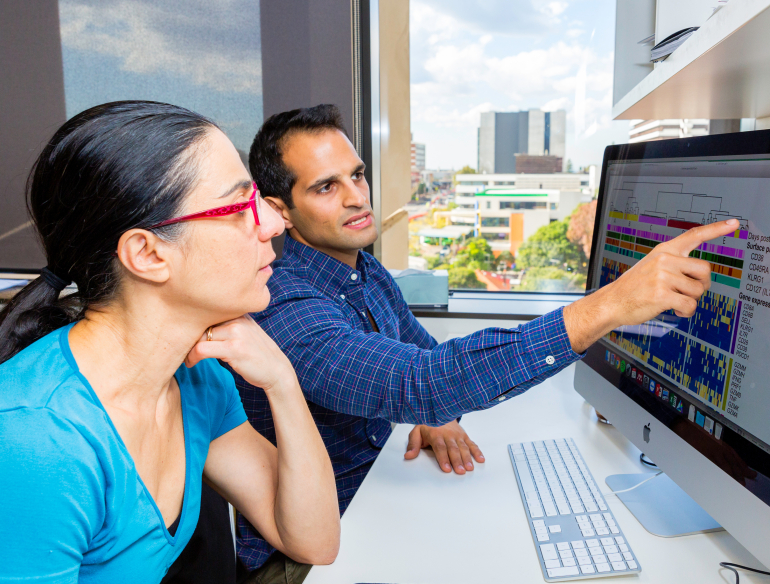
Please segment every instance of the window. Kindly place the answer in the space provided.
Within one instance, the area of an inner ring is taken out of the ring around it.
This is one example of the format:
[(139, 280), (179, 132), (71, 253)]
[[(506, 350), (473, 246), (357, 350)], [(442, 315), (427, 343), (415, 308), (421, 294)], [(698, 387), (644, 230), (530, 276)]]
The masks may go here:
[(547, 209), (547, 203), (543, 202), (522, 202), (500, 201), (500, 209), (528, 210), (541, 209)]
[(501, 232), (484, 232), (480, 234), (482, 238), (488, 241), (498, 242), (499, 241), (509, 241), (509, 234)]
[(481, 217), (481, 227), (509, 227), (509, 217)]
[[(425, 168), (451, 175), (447, 187), (435, 188), (419, 198), (421, 219), (409, 223), (410, 236), (427, 228), (425, 218), (433, 213), (430, 227), (449, 230), (463, 225), (474, 229), (443, 254), (444, 263), (467, 272), (470, 255), (464, 248), (483, 249), (489, 261), (474, 260), (472, 268), (478, 271), (511, 271), (510, 287), (496, 288), (488, 277), (478, 283), (489, 290), (584, 291), (595, 213), (596, 166), (600, 165), (606, 144), (628, 142), (628, 122), (614, 122), (611, 116), (615, 4), (614, 0), (594, 0), (588, 13), (580, 3), (554, 2), (451, 2), (439, 0), (410, 0), (411, 131), (415, 142), (425, 145)], [(436, 247), (413, 244), (409, 252), (435, 265)], [(467, 200), (475, 200), (475, 213), (458, 214), (471, 206)], [(541, 200), (523, 197), (547, 191)], [(494, 191), (511, 191), (510, 199)]]
[(0, 147), (0, 182), (3, 186), (3, 196), (0, 200), (0, 267), (12, 271), (37, 270), (45, 264), (24, 206), (23, 183), (32, 162), (53, 131), (67, 119), (92, 106), (110, 101), (136, 99), (166, 102), (192, 109), (214, 120), (231, 139), (244, 160), (263, 118), (260, 1), (236, 0), (225, 2), (189, 2), (185, 0), (125, 0), (119, 1), (61, 0), (42, 3), (34, 10), (9, 10), (18, 21), (11, 24), (20, 30), (33, 29), (36, 33), (3, 57), (23, 60), (12, 92), (0, 90), (3, 115), (12, 115), (15, 121)]

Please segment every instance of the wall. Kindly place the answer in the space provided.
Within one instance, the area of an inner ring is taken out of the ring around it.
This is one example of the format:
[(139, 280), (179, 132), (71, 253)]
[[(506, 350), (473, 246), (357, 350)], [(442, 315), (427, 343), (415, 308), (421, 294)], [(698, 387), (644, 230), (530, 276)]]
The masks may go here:
[(410, 120), (409, 27), (409, 0), (380, 0), (379, 5), (380, 41), (380, 98), (381, 140), (380, 144), (381, 176), (381, 208), (373, 211), (380, 216), (382, 225), (380, 236), (380, 260), (387, 269), (406, 269), (408, 265), (408, 215), (402, 208), (411, 199), (411, 178), (410, 155), (411, 143)]
[[(340, 108), (347, 131), (352, 141), (354, 136), (351, 9), (350, 0), (262, 0), (260, 18), (262, 41), (263, 96), (264, 120), (274, 114), (293, 109), (327, 103), (334, 103)], [(280, 259), (284, 236), (273, 239), (273, 247)]]
[(0, 80), (0, 153), (0, 195), (3, 211), (0, 215), (0, 270), (43, 268), (45, 260), (37, 245), (35, 234), (28, 221), (24, 197), (24, 189), (26, 178), (41, 148), (66, 118), (61, 46), (57, 0), (4, 0), (0, 5)]

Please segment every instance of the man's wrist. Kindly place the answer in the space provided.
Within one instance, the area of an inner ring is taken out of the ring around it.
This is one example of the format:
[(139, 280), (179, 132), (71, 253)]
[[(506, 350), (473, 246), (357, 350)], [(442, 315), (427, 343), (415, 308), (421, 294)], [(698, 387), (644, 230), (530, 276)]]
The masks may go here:
[(593, 343), (617, 326), (619, 308), (612, 296), (612, 283), (575, 302), (563, 308), (565, 326), (573, 350), (577, 353), (583, 353)]

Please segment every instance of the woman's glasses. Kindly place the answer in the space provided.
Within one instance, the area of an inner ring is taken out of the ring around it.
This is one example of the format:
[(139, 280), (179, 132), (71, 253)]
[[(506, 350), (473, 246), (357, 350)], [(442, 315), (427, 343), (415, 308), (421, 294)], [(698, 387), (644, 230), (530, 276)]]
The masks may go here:
[(219, 207), (180, 217), (167, 220), (151, 226), (148, 229), (158, 228), (177, 223), (190, 220), (220, 217), (230, 215), (241, 212), (248, 208), (252, 210), (256, 225), (260, 225), (259, 215), (260, 201), (259, 192), (257, 188), (256, 183), (252, 183), (254, 188), (251, 198), (245, 202)]

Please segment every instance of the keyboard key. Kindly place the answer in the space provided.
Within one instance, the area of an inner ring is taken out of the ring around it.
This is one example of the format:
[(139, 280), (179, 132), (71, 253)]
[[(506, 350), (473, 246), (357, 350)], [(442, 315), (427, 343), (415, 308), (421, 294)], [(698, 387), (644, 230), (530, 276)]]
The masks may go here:
[(614, 538), (616, 543), (620, 545), (620, 544), (624, 544), (626, 543), (623, 537), (619, 536)]
[(605, 553), (610, 554), (617, 554), (619, 551), (616, 545), (605, 545), (604, 548)]
[(585, 515), (580, 515), (576, 516), (576, 521), (579, 523), (588, 523), (590, 522), (589, 518)]
[(618, 547), (620, 552), (628, 552), (629, 550), (628, 546), (624, 544), (619, 544)]
[(550, 532), (551, 533), (560, 533), (561, 531), (561, 526), (559, 525), (552, 525), (548, 528)]
[(623, 561), (623, 557), (618, 553), (611, 553), (607, 554), (607, 557), (611, 563), (614, 563)]
[(583, 574), (591, 574), (595, 573), (595, 569), (594, 566), (590, 565), (581, 565), (580, 567)]
[(598, 521), (602, 519), (602, 516), (598, 514), (590, 514), (589, 517), (591, 521)]
[(607, 521), (614, 521), (614, 519), (611, 513), (603, 513), (603, 518)]
[(619, 528), (615, 525), (614, 525), (610, 527), (610, 531), (613, 535), (614, 534), (620, 533), (620, 532)]
[(589, 550), (592, 556), (599, 556), (604, 554), (603, 549), (600, 547), (590, 547)]
[(571, 541), (572, 548), (576, 550), (579, 549), (585, 549), (585, 543), (581, 540)]
[(592, 524), (594, 527), (595, 528), (603, 528), (607, 527), (607, 523), (606, 523), (602, 520), (600, 521), (593, 521)]
[(546, 527), (545, 522), (542, 520), (534, 520), (532, 523), (535, 528), (541, 527), (542, 528)]
[(632, 570), (637, 570), (638, 568), (638, 566), (635, 561), (633, 561), (629, 560), (627, 563), (629, 569)]
[(571, 549), (570, 546), (569, 542), (561, 542), (557, 544), (556, 543), (558, 551), (567, 551)]
[(577, 567), (563, 567), (561, 568), (547, 569), (548, 576), (552, 578), (560, 577), (573, 576), (579, 575), (580, 571)]
[(596, 534), (599, 535), (608, 535), (610, 534), (610, 530), (606, 528), (597, 528), (596, 530)]
[(545, 554), (546, 553), (556, 552), (556, 545), (554, 544), (543, 544), (545, 545), (540, 545), (541, 552)]
[(587, 549), (575, 549), (573, 554), (577, 557), (588, 557), (589, 553)]
[(609, 564), (605, 563), (600, 563), (602, 564), (596, 564), (596, 568), (597, 572), (601, 573), (606, 572), (610, 572), (611, 568)]
[(623, 552), (623, 558), (628, 561), (632, 561), (633, 559), (633, 555), (629, 552)]
[(603, 546), (612, 545), (614, 545), (615, 542), (614, 542), (613, 538), (608, 538), (604, 537), (606, 538), (601, 538), (600, 541)]
[(531, 517), (536, 518), (543, 517), (544, 515), (542, 509), (543, 508), (537, 508), (533, 510), (530, 506), (530, 513)]
[(618, 571), (623, 571), (627, 570), (627, 568), (625, 562), (621, 561), (617, 562), (612, 562), (612, 566), (613, 570)]
[(546, 568), (557, 568), (561, 567), (561, 562), (557, 559), (553, 560), (545, 560), (544, 563)]
[(549, 541), (549, 536), (546, 534), (536, 534), (536, 537), (538, 542), (542, 542)]
[(572, 552), (571, 550), (562, 550), (558, 552), (561, 559), (571, 558), (573, 557)]
[(563, 558), (562, 561), (563, 565), (569, 567), (576, 566), (577, 564), (575, 559), (571, 558)]
[(591, 558), (586, 556), (587, 557), (578, 557), (577, 560), (578, 564), (582, 566), (583, 565), (591, 565), (592, 563)]
[(583, 537), (591, 537), (597, 534), (591, 529), (584, 529), (582, 530), (581, 530)]
[(600, 554), (601, 555), (592, 556), (592, 558), (595, 564), (606, 563), (609, 561), (606, 555)]
[(601, 546), (600, 542), (596, 539), (590, 539), (585, 541), (585, 544), (590, 548), (596, 547), (600, 547)]

